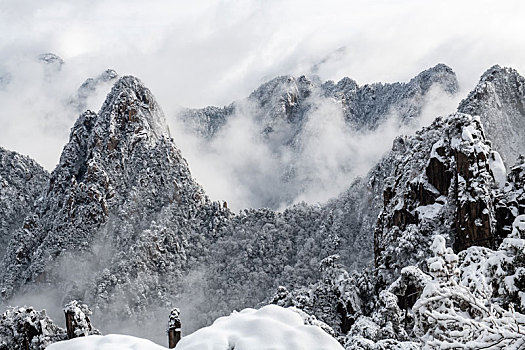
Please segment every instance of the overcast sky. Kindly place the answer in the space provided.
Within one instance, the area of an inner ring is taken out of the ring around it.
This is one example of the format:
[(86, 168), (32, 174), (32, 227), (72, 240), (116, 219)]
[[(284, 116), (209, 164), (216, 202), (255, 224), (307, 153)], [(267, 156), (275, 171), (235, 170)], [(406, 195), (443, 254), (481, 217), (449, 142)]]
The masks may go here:
[[(46, 1), (0, 0), (0, 76), (9, 77), (9, 84), (0, 89), (0, 146), (30, 155), (51, 171), (54, 167), (77, 114), (63, 105), (86, 78), (95, 76), (107, 68), (113, 68), (120, 74), (131, 74), (141, 78), (157, 97), (166, 114), (170, 115), (179, 106), (223, 105), (246, 96), (262, 82), (280, 74), (318, 74), (323, 79), (337, 80), (348, 75), (360, 83), (406, 81), (421, 71), (440, 62), (448, 64), (456, 71), (463, 89), (471, 89), (485, 69), (496, 63), (525, 72), (525, 44), (524, 1), (426, 1), (420, 0), (358, 1), (167, 1), (141, 0), (68, 1), (50, 0)], [(66, 61), (59, 74), (54, 75), (34, 60), (37, 54), (51, 51)], [(90, 108), (98, 110), (106, 90), (90, 101)]]

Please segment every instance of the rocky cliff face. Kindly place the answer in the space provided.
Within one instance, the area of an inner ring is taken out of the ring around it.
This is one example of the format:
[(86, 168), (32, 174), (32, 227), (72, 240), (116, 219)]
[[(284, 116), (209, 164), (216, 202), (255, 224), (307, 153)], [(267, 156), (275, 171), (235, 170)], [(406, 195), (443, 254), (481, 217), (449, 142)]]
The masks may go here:
[(12, 237), (15, 230), (21, 227), (25, 217), (34, 211), (37, 202), (42, 195), (47, 186), (49, 175), (41, 166), (27, 156), (23, 156), (14, 152), (6, 150), (0, 147), (0, 261), (3, 257), (8, 243)]
[[(429, 127), (424, 129), (414, 138), (399, 138), (388, 158), (393, 167), (393, 177), (387, 179), (384, 194), (384, 207), (377, 223), (375, 236), (376, 266), (388, 269), (418, 262), (429, 253), (419, 248), (428, 239), (427, 235), (440, 234), (451, 239), (455, 251), (461, 251), (473, 245), (495, 249), (512, 230), (511, 225), (516, 216), (523, 213), (523, 184), (521, 178), (522, 156), (507, 174), (504, 162), (512, 164), (524, 147), (523, 134), (525, 119), (523, 109), (523, 88), (525, 80), (513, 69), (494, 66), (484, 73), (479, 83), (466, 99), (461, 102), (458, 111), (471, 115), (460, 114), (444, 119), (438, 119)], [(404, 261), (399, 253), (404, 250), (412, 257), (410, 262)]]
[(498, 244), (512, 232), (512, 224), (517, 216), (525, 214), (525, 158), (520, 156), (515, 165), (510, 168), (507, 177), (507, 181), (504, 186), (498, 194), (495, 200), (496, 229), (496, 233), (494, 238)]
[(418, 261), (423, 261), (429, 252), (424, 247), (432, 235), (440, 234), (449, 238), (458, 252), (474, 245), (492, 247), (496, 245), (495, 236), (495, 215), (494, 200), (497, 194), (497, 186), (495, 175), (504, 167), (498, 153), (493, 151), (485, 137), (484, 130), (478, 118), (463, 114), (456, 114), (445, 118), (439, 118), (430, 126), (422, 130), (413, 138), (400, 137), (396, 140), (393, 150), (387, 158), (393, 166), (392, 172), (385, 182), (384, 197), (384, 206), (377, 222), (374, 241), (376, 266), (387, 271), (397, 271), (404, 266), (416, 265)]
[(507, 167), (513, 165), (520, 154), (525, 154), (525, 120), (525, 78), (512, 68), (503, 68), (497, 65), (486, 71), (473, 91), (460, 103), (458, 111), (480, 116), (489, 140), (493, 141), (493, 146), (501, 155)]

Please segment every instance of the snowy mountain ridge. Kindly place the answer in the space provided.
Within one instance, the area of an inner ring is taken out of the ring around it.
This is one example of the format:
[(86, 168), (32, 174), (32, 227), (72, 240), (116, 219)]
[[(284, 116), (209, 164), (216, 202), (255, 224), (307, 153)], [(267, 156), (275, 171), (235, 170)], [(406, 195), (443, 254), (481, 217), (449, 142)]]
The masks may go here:
[[(458, 84), (455, 73), (447, 65), (439, 64), (422, 72), (408, 82), (387, 84), (377, 83), (360, 86), (351, 78), (344, 78), (336, 83), (331, 81), (321, 82), (317, 76), (307, 77), (280, 76), (261, 85), (246, 98), (224, 107), (208, 107), (201, 109), (184, 109), (177, 117), (180, 129), (185, 129), (194, 139), (189, 152), (191, 161), (198, 164), (196, 178), (206, 178), (206, 173), (201, 174), (201, 168), (213, 163), (215, 167), (226, 167), (221, 171), (235, 187), (239, 187), (249, 194), (239, 198), (215, 189), (214, 183), (205, 182), (215, 195), (232, 196), (229, 200), (235, 208), (241, 209), (246, 207), (282, 209), (300, 201), (324, 203), (346, 189), (357, 176), (365, 176), (368, 171), (391, 146), (391, 140), (400, 133), (412, 133), (435, 117), (433, 110), (435, 104), (447, 102), (452, 110), (452, 103), (458, 90)], [(204, 165), (200, 159), (209, 154), (218, 154)], [(246, 140), (236, 148), (237, 140)], [(247, 172), (252, 172), (254, 176), (243, 176)], [(243, 154), (237, 148), (247, 149)], [(220, 164), (215, 158), (223, 160)], [(210, 165), (208, 172), (214, 170)]]
[[(274, 132), (281, 133), (281, 128), (292, 128), (291, 133), (282, 140), (282, 144), (294, 144), (294, 135), (300, 131), (288, 125), (299, 124), (295, 127), (300, 129), (306, 114), (311, 108), (315, 108), (316, 98), (330, 98), (340, 105), (344, 113), (344, 119), (358, 129), (375, 129), (393, 110), (400, 111), (399, 114), (404, 123), (419, 116), (422, 107), (421, 100), (433, 86), (438, 85), (447, 93), (452, 94), (456, 93), (458, 89), (458, 83), (455, 74), (450, 67), (443, 64), (439, 64), (422, 72), (407, 83), (399, 83), (387, 84), (377, 83), (360, 86), (350, 78), (346, 77), (335, 83), (331, 81), (321, 82), (317, 76), (310, 78), (305, 77), (281, 76), (273, 79), (263, 84), (250, 94), (246, 101), (235, 102), (222, 108), (209, 106), (202, 109), (188, 109), (183, 111), (180, 116), (189, 128), (207, 138), (211, 138), (227, 123), (228, 119), (239, 110), (245, 108), (245, 104), (253, 103), (255, 112), (255, 118), (261, 126), (261, 131), (267, 135)], [(414, 103), (410, 98), (420, 100)]]

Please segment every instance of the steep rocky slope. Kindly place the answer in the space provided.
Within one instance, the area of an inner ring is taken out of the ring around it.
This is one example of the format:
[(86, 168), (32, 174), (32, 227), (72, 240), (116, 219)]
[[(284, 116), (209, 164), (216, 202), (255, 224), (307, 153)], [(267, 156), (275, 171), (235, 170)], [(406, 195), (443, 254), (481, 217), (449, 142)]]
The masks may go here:
[(42, 167), (33, 160), (27, 157), (0, 147), (0, 260), (3, 258), (8, 242), (12, 238), (14, 231), (22, 225), (24, 218), (34, 210), (37, 201), (43, 193), (46, 188), (48, 183), (49, 175)]
[[(9, 244), (8, 253), (2, 263), (2, 296), (9, 299), (13, 294), (31, 290), (32, 286), (59, 288), (59, 297), (66, 299), (78, 298), (91, 302), (101, 308), (121, 297), (128, 300), (127, 290), (144, 300), (153, 301), (145, 288), (158, 295), (161, 283), (167, 288), (176, 287), (176, 279), (184, 269), (181, 265), (190, 264), (201, 257), (200, 242), (209, 239), (224, 215), (217, 203), (209, 203), (201, 187), (192, 180), (187, 164), (173, 144), (163, 118), (162, 112), (150, 92), (135, 78), (123, 77), (113, 88), (99, 114), (89, 111), (82, 114), (72, 129), (69, 142), (65, 147), (58, 165), (51, 175), (48, 189), (36, 207), (35, 215), (29, 216)], [(147, 279), (153, 270), (155, 279), (161, 274), (171, 279), (150, 284)], [(137, 277), (145, 273), (146, 281)], [(142, 304), (138, 300), (135, 304), (139, 309)], [(113, 272), (118, 274), (118, 284)]]
[(501, 155), (507, 166), (512, 166), (520, 154), (525, 154), (525, 113), (525, 78), (514, 69), (495, 65), (484, 73), (475, 89), (460, 103), (458, 111), (480, 116), (488, 137), (493, 143), (495, 148)]

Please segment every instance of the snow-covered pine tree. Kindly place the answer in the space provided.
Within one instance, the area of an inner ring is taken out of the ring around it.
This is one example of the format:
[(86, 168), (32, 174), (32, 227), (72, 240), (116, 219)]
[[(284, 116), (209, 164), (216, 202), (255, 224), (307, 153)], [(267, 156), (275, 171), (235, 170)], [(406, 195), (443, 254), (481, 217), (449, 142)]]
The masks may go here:
[(413, 308), (416, 319), (415, 332), (423, 342), (423, 349), (449, 349), (453, 348), (472, 349), (521, 349), (525, 344), (525, 316), (515, 311), (511, 304), (508, 310), (476, 293), (458, 282), (460, 273), (458, 266), (458, 257), (451, 249), (446, 247), (445, 238), (436, 234), (432, 247), (434, 256), (428, 259), (429, 270), (433, 278), (428, 283)]

